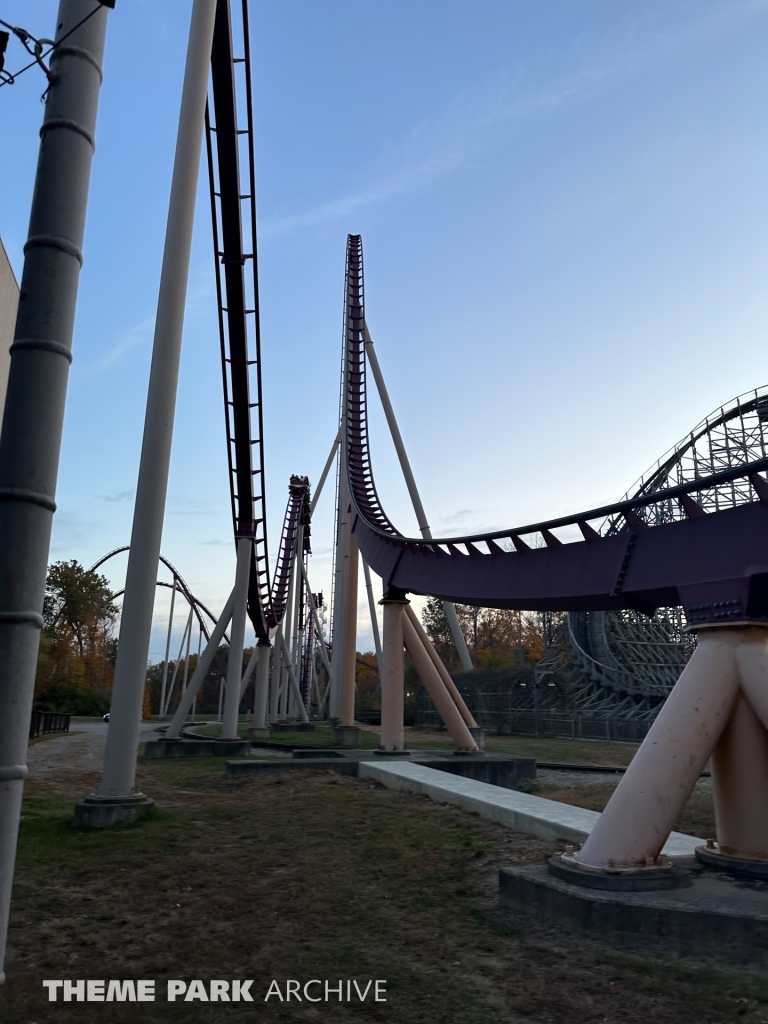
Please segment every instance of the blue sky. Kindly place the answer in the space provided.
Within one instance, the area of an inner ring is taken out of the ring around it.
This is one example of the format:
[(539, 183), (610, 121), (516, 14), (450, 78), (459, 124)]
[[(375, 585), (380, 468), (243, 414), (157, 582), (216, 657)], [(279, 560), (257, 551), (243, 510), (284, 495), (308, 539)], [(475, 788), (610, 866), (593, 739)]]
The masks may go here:
[[(274, 551), (291, 472), (317, 479), (336, 430), (345, 239), (348, 231), (363, 233), (368, 319), (432, 527), (441, 534), (505, 527), (572, 512), (617, 498), (655, 459), (720, 402), (767, 382), (766, 373), (768, 0), (424, 0), (354, 3), (343, 0), (251, 0), (270, 540)], [(51, 557), (91, 562), (129, 538), (190, 2), (119, 0), (110, 18)], [(234, 573), (207, 196), (200, 191), (163, 550), (206, 604), (221, 607)], [(37, 152), (43, 82), (35, 69), (0, 92), (3, 147), (0, 230), (14, 267), (20, 271)], [(379, 491), (390, 516), (406, 533), (417, 532), (381, 417), (373, 402), (373, 457)], [(0, 0), (0, 16), (41, 36), (53, 33), (56, 4), (50, 0)], [(329, 584), (332, 511), (329, 490), (313, 524), (313, 587)], [(167, 600), (159, 597), (151, 657), (161, 659)], [(360, 648), (371, 647), (366, 608), (361, 607)], [(10, 42), (8, 69), (23, 63), (19, 43)], [(114, 560), (113, 580), (118, 586), (125, 561)]]

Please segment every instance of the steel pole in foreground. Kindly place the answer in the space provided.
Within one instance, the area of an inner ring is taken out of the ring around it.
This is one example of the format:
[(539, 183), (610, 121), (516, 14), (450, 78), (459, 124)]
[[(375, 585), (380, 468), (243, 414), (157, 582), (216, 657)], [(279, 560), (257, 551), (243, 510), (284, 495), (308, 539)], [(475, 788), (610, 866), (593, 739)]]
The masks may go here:
[[(113, 688), (103, 776), (98, 792), (77, 806), (78, 821), (100, 825), (135, 820), (150, 801), (135, 790), (136, 761), (159, 556), (166, 499), (192, 235), (210, 61), (216, 0), (194, 0), (192, 10), (158, 303), (148, 395), (118, 651)], [(111, 814), (105, 814), (105, 803), (112, 803)]]
[(41, 132), (41, 141), (25, 256), (0, 445), (0, 982), (4, 981), (3, 966), (30, 724), (47, 567), (79, 275), (83, 260), (82, 248), (108, 10), (93, 0), (61, 0), (58, 11), (56, 39), (68, 34), (80, 21), (84, 22), (52, 53), (50, 85)]
[[(368, 358), (396, 451), (421, 533), (424, 538), (430, 540), (432, 536), (406, 451), (389, 396), (372, 339), (366, 323), (364, 331), (366, 353)], [(444, 612), (464, 671), (472, 671), (473, 665), (453, 602), (443, 601)]]

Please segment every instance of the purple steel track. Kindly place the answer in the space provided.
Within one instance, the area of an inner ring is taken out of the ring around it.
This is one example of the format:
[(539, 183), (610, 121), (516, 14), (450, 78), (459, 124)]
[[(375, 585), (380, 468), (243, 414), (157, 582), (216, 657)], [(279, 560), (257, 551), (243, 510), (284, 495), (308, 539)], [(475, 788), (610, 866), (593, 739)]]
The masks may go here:
[[(384, 580), (385, 592), (393, 596), (405, 592), (432, 595), (459, 603), (508, 609), (578, 611), (630, 608), (649, 612), (658, 607), (683, 605), (690, 625), (718, 624), (768, 618), (768, 482), (761, 475), (768, 467), (766, 458), (670, 488), (574, 515), (491, 533), (427, 541), (403, 536), (387, 518), (376, 491), (370, 459), (367, 423), (364, 327), (365, 323), (362, 238), (350, 234), (347, 245), (345, 302), (348, 472), (354, 512), (353, 530), (364, 558)], [(706, 514), (693, 496), (723, 482), (748, 477), (758, 500)], [(643, 519), (643, 509), (672, 500), (680, 503), (688, 518), (652, 526)], [(590, 523), (619, 515), (625, 524), (623, 530), (602, 536)], [(565, 544), (551, 531), (565, 526), (578, 526), (584, 540)], [(525, 537), (542, 539), (544, 547), (531, 547)], [(504, 550), (504, 541), (516, 550)]]
[[(255, 191), (255, 172), (247, 0), (241, 0), (243, 57), (234, 57), (231, 0), (218, 0), (211, 59), (214, 125), (208, 109), (206, 113), (206, 136), (216, 273), (228, 457), (234, 536), (254, 538), (248, 597), (248, 612), (258, 638), (265, 638), (280, 621), (285, 609), (291, 562), (300, 523), (309, 521), (309, 483), (305, 477), (292, 477), (277, 564), (271, 587), (267, 546), (265, 489)], [(238, 128), (236, 64), (243, 64), (247, 128)], [(250, 234), (251, 253), (245, 251), (244, 238)], [(248, 220), (244, 222), (242, 204), (247, 202)], [(245, 156), (238, 140), (246, 136)], [(247, 194), (242, 193), (243, 178), (247, 183)], [(252, 366), (256, 395), (252, 396)]]

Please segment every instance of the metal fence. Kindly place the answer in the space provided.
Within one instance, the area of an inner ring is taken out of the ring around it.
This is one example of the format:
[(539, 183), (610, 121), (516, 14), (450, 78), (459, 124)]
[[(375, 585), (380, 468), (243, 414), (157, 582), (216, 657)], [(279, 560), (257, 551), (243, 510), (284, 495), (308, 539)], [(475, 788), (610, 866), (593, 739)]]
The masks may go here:
[(42, 734), (63, 733), (69, 732), (71, 715), (59, 713), (41, 712), (33, 712), (30, 725), (30, 739)]
[[(604, 716), (539, 712), (527, 709), (521, 710), (477, 707), (470, 701), (466, 701), (480, 726), (499, 735), (521, 734), (616, 741), (639, 742), (643, 740), (652, 725), (651, 721)], [(426, 695), (420, 695), (418, 706), (417, 723), (420, 727), (441, 730), (444, 726), (431, 701)]]

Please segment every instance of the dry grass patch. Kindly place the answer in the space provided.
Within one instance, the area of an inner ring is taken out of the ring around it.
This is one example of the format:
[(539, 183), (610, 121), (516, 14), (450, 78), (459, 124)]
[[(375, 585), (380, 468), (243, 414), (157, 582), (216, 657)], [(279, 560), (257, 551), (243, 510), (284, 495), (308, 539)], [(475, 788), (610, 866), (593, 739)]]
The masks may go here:
[[(760, 979), (699, 964), (671, 964), (652, 957), (617, 955), (608, 948), (529, 926), (517, 931), (495, 915), (498, 866), (539, 861), (556, 846), (417, 797), (386, 790), (371, 782), (314, 771), (231, 781), (222, 776), (220, 762), (148, 762), (141, 767), (141, 786), (160, 800), (162, 810), (141, 825), (107, 832), (79, 831), (71, 825), (72, 801), (87, 791), (82, 774), (35, 782), (28, 789), (12, 921), (9, 981), (0, 992), (0, 1019), (6, 1024), (213, 1021), (386, 1021), (395, 1024), (491, 1024), (498, 1022), (717, 1024), (768, 1021)], [(253, 978), (256, 997), (262, 1001), (271, 979), (387, 978), (386, 1004), (298, 1004), (49, 1004), (43, 1000), (42, 978), (94, 978), (155, 978), (162, 994), (166, 978)]]

